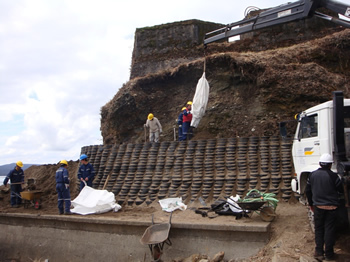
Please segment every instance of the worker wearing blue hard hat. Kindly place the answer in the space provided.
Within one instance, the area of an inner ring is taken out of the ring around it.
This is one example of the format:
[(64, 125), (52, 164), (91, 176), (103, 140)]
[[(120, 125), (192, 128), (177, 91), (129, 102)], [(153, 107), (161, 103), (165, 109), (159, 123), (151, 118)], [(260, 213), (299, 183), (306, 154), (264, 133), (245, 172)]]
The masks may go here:
[(80, 157), (81, 164), (78, 171), (78, 178), (80, 181), (80, 190), (82, 190), (84, 188), (85, 184), (91, 187), (92, 187), (92, 183), (94, 179), (95, 175), (95, 171), (92, 165), (88, 161), (88, 157), (86, 154), (82, 154)]

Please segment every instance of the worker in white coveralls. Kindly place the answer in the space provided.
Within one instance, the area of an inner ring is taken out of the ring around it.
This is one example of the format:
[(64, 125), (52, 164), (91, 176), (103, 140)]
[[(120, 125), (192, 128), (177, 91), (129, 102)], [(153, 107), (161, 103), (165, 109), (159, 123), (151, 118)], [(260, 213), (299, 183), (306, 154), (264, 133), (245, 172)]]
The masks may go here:
[(67, 169), (68, 165), (67, 161), (65, 160), (61, 160), (59, 169), (56, 172), (55, 178), (56, 180), (56, 190), (58, 194), (58, 203), (59, 215), (63, 214), (68, 215), (72, 214), (70, 210), (71, 202), (70, 192), (69, 185), (69, 174)]
[(151, 113), (148, 116), (146, 123), (144, 126), (148, 128), (149, 128), (149, 138), (150, 142), (159, 142), (159, 137), (162, 132), (162, 127), (158, 119)]

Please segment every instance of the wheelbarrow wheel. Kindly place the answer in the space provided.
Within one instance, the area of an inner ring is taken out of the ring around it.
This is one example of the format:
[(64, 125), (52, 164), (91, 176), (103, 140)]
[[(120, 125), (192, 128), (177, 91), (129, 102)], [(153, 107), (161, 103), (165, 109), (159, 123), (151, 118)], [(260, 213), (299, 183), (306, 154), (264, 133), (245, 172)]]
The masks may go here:
[(161, 249), (159, 245), (160, 244), (157, 244), (153, 246), (152, 249), (152, 253), (153, 261), (155, 262), (160, 261), (160, 260), (162, 253)]
[(24, 200), (24, 201), (23, 205), (25, 209), (29, 208), (30, 205), (30, 201), (28, 200)]
[(276, 216), (273, 208), (268, 206), (267, 207), (263, 207), (260, 212), (260, 215), (263, 221), (268, 222), (272, 222), (275, 218)]

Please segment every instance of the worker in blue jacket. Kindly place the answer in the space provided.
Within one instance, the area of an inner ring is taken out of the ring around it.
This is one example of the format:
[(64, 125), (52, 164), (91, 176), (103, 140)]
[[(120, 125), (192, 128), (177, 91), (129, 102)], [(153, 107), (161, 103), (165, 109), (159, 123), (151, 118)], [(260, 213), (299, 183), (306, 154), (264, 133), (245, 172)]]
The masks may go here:
[(60, 166), (58, 170), (57, 169), (55, 177), (56, 179), (56, 190), (58, 194), (58, 203), (59, 215), (63, 214), (68, 215), (73, 214), (70, 212), (71, 200), (69, 186), (69, 174), (67, 169), (68, 165), (67, 161), (66, 160), (62, 160), (61, 162), (60, 160)]
[(15, 208), (20, 206), (22, 202), (22, 200), (20, 194), (22, 191), (22, 185), (24, 182), (24, 171), (22, 170), (23, 164), (20, 160), (16, 164), (15, 168), (9, 172), (5, 179), (4, 178), (3, 184), (7, 187), (8, 182), (10, 179), (11, 187), (10, 185), (11, 191), (11, 207)]
[(88, 158), (86, 154), (82, 154), (80, 157), (81, 164), (78, 171), (78, 178), (81, 182), (80, 183), (80, 191), (84, 188), (85, 184), (85, 183), (90, 187), (92, 187), (92, 183), (94, 179), (95, 175), (95, 172), (93, 166), (88, 162)]
[(178, 137), (179, 141), (182, 141), (183, 134), (182, 132), (183, 116), (183, 112), (186, 108), (187, 107), (183, 107), (181, 110), (181, 112), (178, 117), (177, 121), (178, 127)]

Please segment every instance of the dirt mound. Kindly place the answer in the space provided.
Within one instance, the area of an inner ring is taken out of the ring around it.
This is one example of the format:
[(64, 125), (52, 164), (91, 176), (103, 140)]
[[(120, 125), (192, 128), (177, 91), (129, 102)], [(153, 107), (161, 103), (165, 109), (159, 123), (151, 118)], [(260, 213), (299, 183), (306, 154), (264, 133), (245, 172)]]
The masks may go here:
[[(58, 164), (48, 164), (46, 165), (32, 166), (24, 171), (25, 179), (25, 183), (23, 187), (23, 191), (28, 189), (27, 183), (28, 179), (34, 179), (35, 183), (33, 188), (31, 185), (31, 190), (37, 190), (42, 192), (41, 198), (43, 211), (44, 210), (48, 212), (56, 214), (58, 209), (57, 208), (57, 197), (56, 188), (55, 173), (59, 166)], [(70, 188), (71, 198), (74, 199), (78, 194), (79, 186), (77, 176), (77, 172), (79, 165), (79, 161), (69, 161), (67, 169), (69, 173), (70, 183)], [(10, 196), (9, 192), (6, 194), (2, 193), (3, 199), (3, 203), (0, 208), (0, 212), (6, 212), (13, 211), (10, 207)], [(9, 187), (5, 190), (3, 185), (1, 187), (2, 191), (8, 191)], [(22, 211), (22, 208), (17, 209)], [(23, 212), (27, 212), (24, 209)]]

